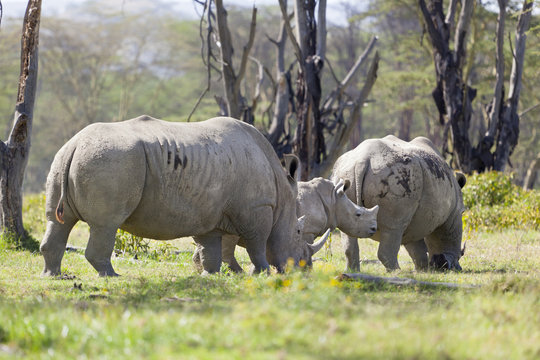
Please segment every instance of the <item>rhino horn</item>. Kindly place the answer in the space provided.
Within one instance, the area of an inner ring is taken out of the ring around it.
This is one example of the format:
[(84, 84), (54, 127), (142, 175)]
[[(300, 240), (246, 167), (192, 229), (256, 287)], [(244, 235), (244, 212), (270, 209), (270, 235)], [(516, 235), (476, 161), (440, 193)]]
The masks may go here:
[(328, 229), (323, 235), (320, 240), (312, 244), (307, 244), (311, 251), (313, 255), (319, 251), (324, 245), (330, 234), (331, 229)]

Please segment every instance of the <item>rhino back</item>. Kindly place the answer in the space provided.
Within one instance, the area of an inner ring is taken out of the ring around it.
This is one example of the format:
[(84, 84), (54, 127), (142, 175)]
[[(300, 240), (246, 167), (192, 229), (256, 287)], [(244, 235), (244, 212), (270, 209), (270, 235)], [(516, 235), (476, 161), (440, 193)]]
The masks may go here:
[[(170, 123), (154, 120), (152, 130), (147, 132), (143, 142), (146, 158), (147, 169), (143, 195), (137, 208), (123, 226), (139, 233), (147, 231), (162, 238), (204, 234), (215, 229), (237, 233), (235, 226), (248, 217), (250, 209), (261, 206), (276, 207), (276, 193), (275, 182), (269, 181), (273, 176), (272, 168), (264, 152), (238, 122), (226, 119), (215, 119), (204, 122), (190, 124), (180, 123)], [(141, 127), (140, 121), (135, 127)]]

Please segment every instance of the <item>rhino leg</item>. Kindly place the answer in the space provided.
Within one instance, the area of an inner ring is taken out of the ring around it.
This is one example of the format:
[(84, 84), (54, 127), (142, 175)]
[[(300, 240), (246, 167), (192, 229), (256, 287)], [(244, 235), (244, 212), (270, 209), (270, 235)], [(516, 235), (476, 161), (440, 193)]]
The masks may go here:
[(427, 247), (423, 238), (421, 240), (410, 242), (404, 245), (405, 248), (414, 262), (416, 270), (426, 270), (428, 267), (428, 262)]
[(380, 241), (377, 254), (379, 259), (389, 272), (390, 271), (400, 269), (397, 257), (400, 247), (402, 239), (403, 232), (400, 230), (388, 230), (380, 232)]
[(74, 218), (69, 220), (65, 219), (64, 225), (52, 220), (47, 221), (47, 226), (43, 241), (40, 246), (40, 251), (44, 258), (45, 262), (44, 270), (43, 270), (42, 275), (47, 276), (55, 276), (61, 274), (61, 263), (65, 250), (68, 237), (71, 230), (77, 221)]
[(216, 273), (220, 271), (222, 259), (221, 240), (221, 234), (210, 233), (205, 235), (193, 237), (197, 244), (197, 248), (201, 250), (197, 252), (200, 254), (200, 262), (202, 266), (203, 270), (202, 275), (206, 275), (210, 273)]
[(242, 229), (240, 236), (245, 242), (246, 249), (250, 258), (250, 259), (254, 266), (252, 273), (258, 273), (262, 271), (270, 271), (270, 266), (267, 257), (267, 243), (272, 231), (273, 221), (273, 212), (271, 206), (263, 206), (249, 210), (246, 217), (238, 218), (234, 226), (238, 229)]
[(341, 233), (342, 244), (345, 249), (345, 253), (347, 262), (347, 270), (354, 271), (359, 271), (360, 267), (359, 250), (358, 239), (350, 236), (342, 232)]
[(114, 270), (111, 263), (111, 257), (115, 243), (115, 238), (118, 227), (116, 226), (101, 226), (89, 224), (90, 228), (90, 235), (87, 247), (85, 253), (86, 258), (99, 274), (99, 276), (119, 276)]
[(235, 257), (235, 249), (238, 242), (238, 237), (233, 235), (224, 235), (222, 238), (222, 258), (223, 262), (227, 263), (230, 269), (234, 272), (239, 273), (243, 272), (242, 268), (237, 261)]

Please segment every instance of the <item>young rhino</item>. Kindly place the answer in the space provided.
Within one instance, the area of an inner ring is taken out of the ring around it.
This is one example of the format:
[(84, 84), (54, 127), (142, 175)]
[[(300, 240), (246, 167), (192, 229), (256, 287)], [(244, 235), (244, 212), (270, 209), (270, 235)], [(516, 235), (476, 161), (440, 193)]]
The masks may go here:
[[(430, 265), (434, 267), (461, 270), (459, 259), (463, 254), (461, 249), (462, 231), (462, 214), (464, 210), (461, 189), (465, 184), (466, 180), (463, 174), (454, 174), (429, 139), (420, 136), (407, 143), (391, 135), (381, 139), (370, 139), (363, 142), (357, 147), (338, 158), (334, 166), (332, 178), (349, 180), (354, 184), (346, 192), (348, 197), (359, 205), (368, 206), (379, 205), (378, 230), (371, 238), (379, 242), (378, 258), (388, 270), (399, 269), (397, 256), (401, 243), (405, 246), (417, 269), (425, 269)], [(347, 268), (354, 270), (359, 270), (359, 251), (356, 237), (342, 235), (346, 246)]]
[[(332, 181), (318, 177), (306, 182), (298, 182), (298, 193), (296, 201), (297, 216), (301, 216), (304, 222), (302, 239), (306, 242), (312, 244), (317, 248), (323, 245), (313, 244), (315, 238), (322, 235), (328, 229), (333, 229), (337, 227), (342, 231), (350, 236), (363, 238), (372, 236), (377, 230), (376, 220), (379, 207), (376, 205), (370, 209), (363, 208), (353, 203), (345, 194), (350, 185), (349, 181), (339, 180), (336, 185)], [(227, 235), (222, 238), (222, 260), (229, 265), (230, 269), (236, 272), (242, 272), (242, 268), (238, 263), (234, 255), (236, 244), (245, 247), (244, 240), (236, 236)], [(194, 253), (193, 260), (196, 267), (201, 271), (199, 248)]]

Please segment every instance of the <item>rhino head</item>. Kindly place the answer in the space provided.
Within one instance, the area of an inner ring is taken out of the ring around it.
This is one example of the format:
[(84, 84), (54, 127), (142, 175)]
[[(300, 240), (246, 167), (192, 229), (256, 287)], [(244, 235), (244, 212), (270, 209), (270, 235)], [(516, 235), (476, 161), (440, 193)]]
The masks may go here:
[(267, 244), (267, 258), (270, 264), (276, 267), (279, 272), (283, 271), (286, 264), (292, 259), (295, 265), (311, 267), (312, 263), (312, 256), (322, 248), (330, 233), (330, 229), (322, 236), (320, 240), (312, 244), (304, 240), (303, 235), (306, 216), (297, 217), (296, 200), (298, 193), (298, 183), (300, 167), (298, 158), (293, 155), (287, 157), (284, 165), (288, 181), (288, 186), (282, 191), (283, 197), (281, 200), (281, 214), (273, 229)]
[(459, 259), (465, 254), (465, 245), (461, 249), (462, 233), (462, 215), (465, 209), (463, 203), (461, 189), (466, 185), (466, 178), (462, 173), (456, 172), (455, 179), (459, 187), (456, 187), (457, 201), (455, 209), (449, 217), (446, 223), (444, 224), (432, 234), (426, 238), (426, 244), (430, 255), (429, 266), (436, 270), (452, 270), (461, 271), (462, 269), (459, 263)]
[(336, 224), (339, 229), (351, 237), (364, 238), (372, 236), (377, 231), (377, 217), (379, 206), (377, 205), (370, 209), (359, 206), (352, 202), (346, 194), (347, 189), (350, 187), (350, 181), (348, 180), (339, 179), (338, 183), (334, 186), (334, 195), (335, 199), (334, 214), (336, 220)]

